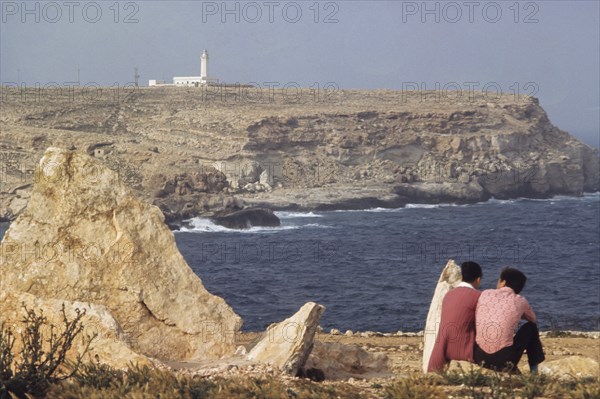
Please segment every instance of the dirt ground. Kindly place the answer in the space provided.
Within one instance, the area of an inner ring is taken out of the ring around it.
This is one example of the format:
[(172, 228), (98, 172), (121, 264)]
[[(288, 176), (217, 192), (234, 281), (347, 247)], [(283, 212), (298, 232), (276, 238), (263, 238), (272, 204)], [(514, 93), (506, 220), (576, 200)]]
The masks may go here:
[[(381, 352), (386, 353), (389, 359), (388, 365), (394, 374), (403, 375), (421, 371), (423, 336), (377, 336), (363, 337), (360, 333), (356, 333), (351, 336), (341, 335), (333, 335), (325, 333), (318, 333), (315, 339), (324, 342), (337, 342), (347, 345), (357, 345), (370, 352)], [(586, 356), (600, 362), (600, 339), (571, 336), (566, 337), (541, 337), (546, 356), (546, 362), (574, 355)], [(251, 347), (256, 341), (258, 333), (243, 333), (240, 338), (240, 345)], [(522, 369), (527, 369), (526, 355), (518, 366)]]
[[(350, 385), (365, 398), (385, 398), (383, 388), (398, 379), (422, 375), (421, 371), (423, 336), (404, 336), (393, 334), (365, 333), (355, 333), (351, 336), (322, 333), (317, 333), (315, 340), (325, 342), (336, 342), (347, 345), (356, 345), (370, 352), (382, 352), (388, 354), (388, 365), (393, 375), (389, 377), (368, 379), (353, 378), (347, 381), (326, 381), (322, 384), (338, 386)], [(559, 338), (548, 333), (542, 333), (542, 342), (546, 356), (546, 361), (551, 361), (574, 355), (586, 356), (600, 362), (600, 341), (599, 336), (596, 332), (594, 337), (585, 337), (561, 333)], [(250, 349), (260, 338), (259, 333), (242, 333), (239, 338), (238, 343)], [(442, 389), (449, 398), (457, 398), (470, 397), (464, 394), (464, 386), (443, 386)], [(552, 392), (552, 388), (543, 396), (535, 396), (541, 398), (549, 398), (562, 397), (562, 393)], [(524, 371), (528, 370), (526, 356), (523, 356), (519, 368)]]

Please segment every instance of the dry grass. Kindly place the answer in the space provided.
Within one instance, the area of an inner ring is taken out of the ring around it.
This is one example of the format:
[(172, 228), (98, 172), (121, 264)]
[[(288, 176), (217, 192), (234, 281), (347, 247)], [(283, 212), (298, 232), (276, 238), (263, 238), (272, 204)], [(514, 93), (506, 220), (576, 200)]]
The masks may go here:
[[(413, 369), (407, 373), (397, 373), (395, 378), (373, 382), (357, 380), (353, 383), (328, 381), (317, 383), (304, 379), (285, 377), (262, 376), (204, 377), (147, 367), (132, 366), (127, 370), (117, 370), (102, 364), (66, 364), (63, 354), (72, 340), (80, 333), (79, 319), (71, 320), (64, 319), (65, 326), (63, 335), (55, 333), (54, 338), (50, 339), (41, 333), (44, 317), (29, 311), (23, 335), (16, 338), (9, 329), (0, 329), (0, 399), (32, 398), (69, 399), (143, 399), (147, 398), (176, 399), (194, 399), (198, 398), (227, 399), (259, 398), (266, 399), (368, 399), (372, 398), (389, 399), (441, 399), (445, 398), (500, 399), (542, 399), (600, 399), (600, 379), (596, 378), (568, 382), (560, 381), (539, 375), (516, 375), (488, 372), (475, 368), (450, 372), (443, 375), (425, 375)], [(27, 343), (28, 354), (13, 352), (14, 342), (18, 338)], [(44, 343), (55, 343), (53, 352), (42, 351)], [(375, 341), (382, 350), (386, 341), (380, 338)], [(412, 349), (409, 356), (419, 356)]]

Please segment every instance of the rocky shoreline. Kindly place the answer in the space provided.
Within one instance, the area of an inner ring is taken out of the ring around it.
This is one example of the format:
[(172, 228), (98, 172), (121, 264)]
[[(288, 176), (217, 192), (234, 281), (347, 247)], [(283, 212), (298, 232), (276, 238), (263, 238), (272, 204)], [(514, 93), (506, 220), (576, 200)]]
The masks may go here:
[(304, 211), (401, 207), (408, 203), (475, 203), (489, 199), (548, 198), (557, 195), (577, 196), (600, 189), (598, 149), (593, 149), (553, 125), (536, 98), (505, 95), (492, 99), (477, 95), (467, 100), (459, 101), (431, 96), (436, 101), (426, 101), (417, 93), (382, 90), (369, 91), (345, 90), (334, 93), (324, 101), (290, 101), (276, 95), (269, 103), (234, 102), (203, 96), (201, 91), (186, 89), (139, 89), (102, 101), (62, 98), (54, 93), (26, 97), (2, 88), (2, 113), (0, 120), (0, 220), (12, 220), (22, 212), (28, 202), (33, 184), (42, 174), (37, 163), (46, 147), (57, 146), (93, 156), (118, 174), (120, 180), (146, 200), (160, 208), (169, 224), (178, 224), (183, 220), (198, 216), (211, 217), (237, 211), (249, 207)]
[[(0, 263), (0, 325), (14, 332), (29, 320), (24, 315), (43, 314), (44, 325), (69, 326), (69, 320), (77, 320), (86, 339), (74, 339), (64, 355), (66, 360), (81, 359), (106, 374), (107, 369), (147, 374), (163, 371), (171, 374), (156, 374), (157, 378), (173, 381), (174, 374), (236, 383), (236, 378), (263, 378), (275, 384), (300, 383), (311, 384), (310, 388), (350, 386), (361, 397), (385, 397), (383, 390), (395, 389), (392, 384), (414, 384), (418, 390), (432, 378), (439, 378), (435, 390), (463, 391), (455, 381), (466, 381), (469, 375), (457, 373), (440, 376), (423, 375), (420, 371), (432, 336), (423, 332), (400, 332), (395, 333), (322, 331), (318, 324), (326, 307), (314, 302), (307, 302), (293, 315), (257, 333), (241, 332), (242, 320), (224, 299), (209, 292), (182, 256), (159, 208), (139, 199), (134, 191), (121, 181), (118, 174), (90, 155), (53, 147), (46, 150), (40, 162), (42, 174), (36, 182), (26, 208), (3, 235)], [(549, 358), (540, 367), (540, 373), (553, 381), (569, 380), (581, 387), (598, 377), (600, 353), (590, 353), (589, 348), (597, 344), (600, 332), (572, 333), (547, 332), (541, 335)], [(26, 343), (25, 338), (9, 349), (24, 357)], [(437, 286), (457, 282), (460, 276), (454, 273), (452, 281), (441, 279), (448, 274), (443, 271)], [(439, 309), (441, 297), (434, 295), (430, 309)], [(75, 388), (71, 381), (55, 389)], [(491, 383), (495, 384), (504, 378), (495, 374)], [(445, 267), (459, 269), (452, 259)], [(249, 219), (264, 216), (250, 213)], [(120, 378), (116, 371), (111, 378)], [(171, 390), (169, 385), (160, 388)]]

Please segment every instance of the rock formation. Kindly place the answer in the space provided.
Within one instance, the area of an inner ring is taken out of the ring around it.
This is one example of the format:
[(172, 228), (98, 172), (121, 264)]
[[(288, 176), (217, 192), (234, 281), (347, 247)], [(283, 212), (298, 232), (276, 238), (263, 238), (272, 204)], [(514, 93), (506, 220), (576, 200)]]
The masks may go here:
[(261, 208), (248, 208), (245, 209), (213, 217), (212, 219), (215, 223), (231, 229), (247, 229), (255, 226), (280, 227), (280, 219), (274, 214), (272, 210)]
[(132, 350), (142, 355), (161, 359), (186, 360), (219, 358), (235, 352), (234, 337), (241, 325), (241, 319), (222, 299), (209, 293), (178, 251), (173, 234), (164, 223), (164, 216), (158, 208), (137, 199), (119, 178), (118, 174), (88, 155), (50, 147), (44, 154), (37, 169), (36, 182), (26, 209), (12, 224), (3, 239), (0, 263), (0, 293), (28, 293), (44, 301), (63, 301), (91, 304), (86, 306), (102, 306), (119, 327), (119, 334)]
[(322, 342), (316, 341), (305, 365), (305, 369), (317, 369), (322, 371), (327, 380), (337, 379), (358, 378), (370, 378), (387, 376), (390, 372), (388, 368), (388, 356), (384, 353), (371, 353), (366, 351), (355, 345), (348, 345), (332, 342)]
[[(41, 91), (22, 93), (3, 92), (0, 146), (0, 218), (14, 218), (24, 209), (35, 175), (35, 164), (47, 147), (56, 146), (86, 150), (116, 172), (145, 199), (160, 207), (169, 222), (196, 216), (210, 216), (223, 211), (234, 201), (259, 206), (306, 210), (386, 206), (398, 207), (408, 202), (474, 202), (489, 198), (548, 197), (559, 194), (573, 195), (600, 190), (598, 150), (589, 147), (553, 125), (535, 97), (502, 95), (492, 99), (481, 93), (462, 99), (431, 93), (391, 91), (336, 91), (320, 102), (308, 97), (291, 102), (277, 91), (270, 102), (228, 101), (224, 98), (204, 98), (202, 90), (139, 89), (123, 98), (109, 89), (104, 90), (107, 101), (65, 98)], [(24, 95), (43, 99), (39, 101), (21, 101)]]
[(305, 364), (313, 347), (313, 342), (320, 318), (326, 308), (313, 302), (309, 302), (302, 306), (299, 311), (289, 318), (281, 322), (269, 326), (263, 338), (252, 348), (247, 357), (252, 361), (268, 363), (279, 369), (284, 373), (295, 376)]
[(543, 374), (562, 379), (598, 378), (600, 375), (600, 366), (598, 362), (590, 358), (582, 356), (570, 356), (565, 358), (541, 363), (538, 367), (538, 371)]
[(437, 337), (441, 315), (442, 304), (445, 294), (461, 282), (462, 277), (460, 268), (453, 260), (449, 260), (443, 270), (437, 283), (427, 317), (424, 333), (423, 362), (422, 364), (423, 370), (426, 373), (433, 348)]

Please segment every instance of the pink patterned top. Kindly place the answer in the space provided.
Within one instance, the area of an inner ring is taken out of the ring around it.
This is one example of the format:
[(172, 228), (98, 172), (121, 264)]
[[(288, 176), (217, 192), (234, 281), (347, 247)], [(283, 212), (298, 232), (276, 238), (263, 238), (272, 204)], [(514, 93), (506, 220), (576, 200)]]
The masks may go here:
[(511, 287), (503, 287), (499, 289), (491, 289), (483, 291), (480, 296), (477, 305), (475, 318), (476, 322), (476, 343), (481, 349), (490, 354), (494, 353), (503, 348), (513, 345), (513, 337), (520, 320), (525, 319), (532, 322), (536, 322), (536, 316), (528, 302), (524, 297), (515, 293)]

